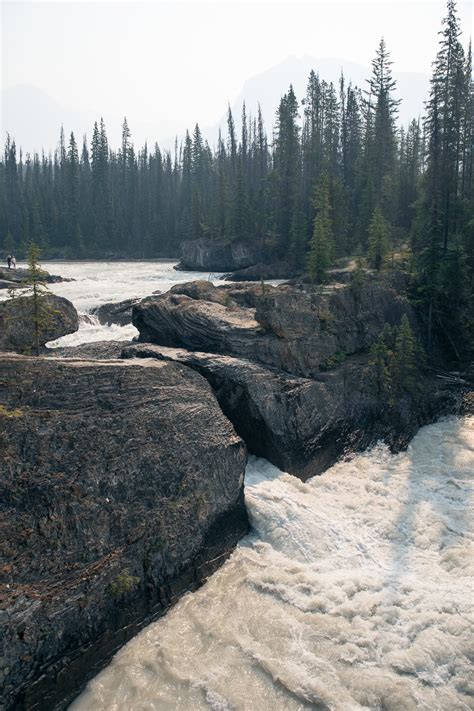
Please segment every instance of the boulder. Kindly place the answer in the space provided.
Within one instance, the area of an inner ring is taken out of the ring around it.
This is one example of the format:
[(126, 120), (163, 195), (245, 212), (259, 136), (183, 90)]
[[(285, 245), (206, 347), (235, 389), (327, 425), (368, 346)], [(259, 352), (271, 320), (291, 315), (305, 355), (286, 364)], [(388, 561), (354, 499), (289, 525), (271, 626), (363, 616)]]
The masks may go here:
[(141, 300), (138, 298), (131, 298), (120, 302), (106, 303), (94, 308), (91, 310), (91, 314), (97, 317), (100, 323), (104, 325), (109, 325), (116, 324), (122, 326), (130, 324), (132, 321), (132, 307)]
[(147, 344), (133, 344), (124, 348), (122, 358), (154, 358), (182, 363), (195, 369), (209, 381), (224, 413), (233, 424), (237, 432), (245, 441), (251, 453), (266, 458), (279, 468), (304, 480), (325, 470), (345, 454), (363, 449), (383, 438), (395, 452), (405, 446), (423, 422), (428, 422), (451, 405), (450, 398), (432, 381), (420, 392), (415, 408), (411, 398), (400, 396), (395, 407), (387, 407), (386, 400), (378, 396), (370, 381), (370, 373), (361, 358), (357, 357), (330, 371), (319, 374), (317, 379), (302, 378), (246, 360), (220, 355), (169, 348)]
[(289, 263), (284, 261), (270, 263), (260, 263), (249, 266), (245, 268), (234, 271), (229, 274), (225, 275), (224, 279), (234, 281), (250, 281), (273, 280), (289, 279), (298, 276), (303, 270), (297, 269)]
[[(30, 277), (30, 273), (28, 269), (21, 268), (11, 269), (0, 267), (0, 280), (2, 280), (13, 283), (20, 286), (22, 281)], [(75, 281), (73, 278), (66, 278), (56, 275), (52, 275), (45, 271), (43, 271), (43, 280), (47, 283), (55, 283)], [(1, 288), (7, 288), (5, 287), (0, 287)]]
[[(165, 346), (223, 354), (254, 360), (261, 364), (277, 368), (302, 377), (314, 377), (334, 359), (343, 360), (348, 356), (368, 349), (384, 327), (385, 323), (398, 324), (404, 313), (414, 320), (412, 310), (407, 301), (390, 288), (378, 283), (369, 283), (357, 291), (348, 286), (338, 288), (310, 289), (284, 287), (255, 291), (256, 284), (251, 292), (255, 308), (230, 305), (208, 300), (198, 300), (172, 292), (143, 300), (133, 308), (132, 320), (140, 333), (139, 340)], [(231, 290), (226, 293), (235, 302), (235, 292)]]
[(65, 708), (75, 693), (108, 661), (117, 648), (162, 612), (185, 591), (195, 589), (225, 558), (249, 527), (242, 492), (247, 449), (221, 411), (206, 379), (183, 365), (152, 360), (114, 361), (61, 360), (4, 355), (0, 356), (0, 402), (1, 562), (3, 577), (0, 617), (3, 637), (2, 682), (4, 708), (39, 709)]
[[(0, 301), (0, 351), (15, 351), (21, 353), (31, 353), (34, 349), (34, 304), (33, 297), (21, 297)], [(67, 299), (51, 294), (42, 297), (42, 303), (46, 308), (47, 312), (40, 334), (40, 346), (67, 334), (77, 331), (79, 326), (78, 314), (72, 303)]]
[(261, 260), (261, 250), (253, 245), (242, 241), (226, 242), (209, 239), (188, 240), (182, 243), (181, 261), (178, 268), (185, 270), (227, 272), (245, 268)]

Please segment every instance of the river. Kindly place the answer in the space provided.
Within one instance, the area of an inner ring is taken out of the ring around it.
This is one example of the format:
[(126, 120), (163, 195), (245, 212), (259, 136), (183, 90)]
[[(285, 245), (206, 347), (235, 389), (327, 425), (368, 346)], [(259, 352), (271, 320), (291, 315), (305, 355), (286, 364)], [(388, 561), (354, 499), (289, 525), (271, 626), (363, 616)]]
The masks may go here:
[[(260, 459), (250, 458), (246, 476), (246, 499), (253, 529), (226, 563), (198, 592), (186, 595), (165, 617), (145, 629), (124, 647), (72, 705), (69, 711), (200, 711), (290, 711), (300, 709), (407, 711), (452, 711), (474, 709), (474, 623), (473, 618), (474, 532), (473, 528), (474, 418), (449, 418), (421, 430), (404, 453), (392, 456), (384, 445), (335, 465), (322, 475), (304, 483)], [(71, 299), (82, 313), (103, 302), (145, 295), (176, 282), (204, 276), (174, 271), (170, 262), (108, 264), (70, 263), (45, 265), (50, 271), (77, 278), (75, 282), (52, 285), (54, 291)], [(133, 327), (107, 327), (83, 323), (79, 332), (60, 341), (71, 344), (104, 337), (126, 339), (134, 335)]]

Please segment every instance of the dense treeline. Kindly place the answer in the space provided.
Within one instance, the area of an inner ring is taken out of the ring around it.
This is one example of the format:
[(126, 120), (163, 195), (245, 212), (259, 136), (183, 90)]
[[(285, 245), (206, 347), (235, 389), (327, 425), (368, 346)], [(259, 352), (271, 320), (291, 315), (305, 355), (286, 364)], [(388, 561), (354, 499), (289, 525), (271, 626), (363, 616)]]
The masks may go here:
[(408, 233), (412, 220), (410, 210), (422, 166), (421, 129), (417, 121), (398, 134), (395, 126), (396, 110), (388, 54), (382, 39), (367, 92), (362, 92), (341, 78), (338, 88), (310, 72), (306, 95), (299, 106), (292, 86), (281, 99), (271, 140), (267, 136), (260, 111), (257, 117), (248, 117), (243, 106), (239, 136), (236, 131), (232, 111), (228, 111), (227, 136), (220, 136), (214, 151), (203, 138), (198, 125), (172, 153), (159, 148), (135, 150), (126, 118), (123, 123), (122, 144), (117, 152), (110, 148), (103, 120), (94, 126), (90, 147), (84, 136), (81, 150), (72, 132), (67, 140), (62, 132), (54, 155), (22, 155), (8, 136), (1, 170), (2, 190), (1, 231), (4, 236), (9, 232), (17, 246), (33, 238), (52, 254), (75, 256), (114, 254), (141, 257), (179, 254), (180, 241), (202, 237), (235, 240), (257, 240), (278, 257), (289, 257), (303, 265), (312, 231), (318, 179), (326, 180), (333, 225), (332, 256), (348, 254), (358, 245), (366, 245), (368, 226), (375, 206), (381, 203), (397, 240)]
[(416, 297), (427, 306), (429, 328), (457, 305), (460, 319), (468, 315), (474, 263), (473, 91), (471, 50), (463, 50), (455, 2), (450, 0), (442, 27), (424, 119), (413, 119), (407, 128), (397, 126), (398, 105), (389, 54), (382, 38), (372, 65), (372, 74), (364, 91), (352, 86), (342, 75), (338, 87), (311, 72), (305, 96), (299, 104), (291, 86), (279, 103), (271, 139), (267, 136), (260, 111), (256, 117), (247, 116), (244, 104), (239, 136), (229, 108), (226, 136), (220, 136), (213, 151), (197, 126), (172, 153), (157, 146), (135, 150), (126, 119), (123, 124), (122, 143), (118, 151), (110, 148), (103, 120), (95, 124), (90, 145), (85, 137), (80, 148), (73, 133), (67, 140), (62, 130), (59, 145), (52, 155), (23, 155), (8, 136), (0, 169), (0, 236), (5, 250), (21, 253), (32, 238), (49, 256), (130, 256), (135, 257), (178, 256), (181, 241), (200, 238), (252, 241), (261, 245), (269, 260), (285, 259), (297, 267), (306, 268), (318, 282), (336, 257), (355, 254), (365, 255), (370, 265), (379, 269), (396, 254), (411, 249), (416, 280)]

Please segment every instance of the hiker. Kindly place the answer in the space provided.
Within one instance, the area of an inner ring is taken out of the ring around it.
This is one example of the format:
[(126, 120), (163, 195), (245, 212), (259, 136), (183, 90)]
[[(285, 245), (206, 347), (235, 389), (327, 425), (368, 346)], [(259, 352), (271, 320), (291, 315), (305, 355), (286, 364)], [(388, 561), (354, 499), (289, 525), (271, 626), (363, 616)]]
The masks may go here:
[(12, 268), (11, 267), (12, 258), (11, 255), (8, 255), (6, 260), (7, 262), (8, 269)]
[(11, 260), (11, 264), (12, 268), (16, 270), (16, 259), (14, 255), (12, 255)]

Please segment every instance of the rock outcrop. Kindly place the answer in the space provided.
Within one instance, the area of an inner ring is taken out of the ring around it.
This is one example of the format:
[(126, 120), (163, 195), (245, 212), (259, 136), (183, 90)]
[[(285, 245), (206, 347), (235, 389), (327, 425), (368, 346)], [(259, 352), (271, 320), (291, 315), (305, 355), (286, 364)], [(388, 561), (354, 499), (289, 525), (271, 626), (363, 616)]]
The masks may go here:
[[(16, 269), (0, 268), (0, 289), (5, 288), (21, 287), (23, 280), (30, 278), (30, 273), (28, 269), (18, 268)], [(56, 275), (52, 275), (44, 271), (42, 278), (47, 283), (57, 283), (67, 281), (75, 281), (71, 278), (66, 278)]]
[(42, 355), (55, 358), (67, 358), (91, 360), (120, 360), (124, 347), (132, 344), (132, 341), (96, 341), (94, 342), (83, 343), (75, 346), (48, 347), (43, 350)]
[(97, 362), (2, 355), (0, 361), (0, 463), (2, 536), (0, 545), (2, 577), (0, 615), (3, 654), (1, 675), (4, 709), (62, 709), (85, 681), (107, 662), (113, 652), (143, 626), (166, 609), (183, 591), (193, 589), (224, 560), (248, 526), (243, 497), (243, 480), (247, 448), (222, 413), (206, 380), (183, 365), (146, 360)]
[(110, 325), (114, 324), (122, 326), (130, 324), (132, 321), (132, 309), (135, 304), (139, 303), (140, 299), (136, 298), (131, 298), (120, 302), (108, 303), (93, 308), (90, 313), (97, 317), (100, 323), (104, 325)]
[(421, 424), (433, 419), (452, 405), (445, 392), (432, 382), (426, 382), (426, 393), (420, 392), (415, 408), (411, 398), (400, 395), (395, 409), (379, 398), (369, 379), (371, 374), (363, 359), (357, 357), (327, 372), (321, 372), (317, 378), (301, 378), (277, 369), (263, 366), (252, 361), (220, 355), (170, 348), (148, 344), (131, 344), (123, 349), (122, 358), (153, 358), (181, 363), (195, 369), (209, 381), (224, 413), (234, 425), (237, 432), (245, 441), (251, 453), (266, 458), (279, 468), (305, 480), (323, 471), (347, 453), (363, 449), (383, 438), (394, 452), (405, 447)]
[[(255, 285), (206, 286), (205, 291), (188, 285), (157, 298), (146, 299), (134, 308), (133, 321), (140, 332), (140, 343), (124, 348), (123, 357), (148, 357), (179, 362), (194, 368), (209, 381), (224, 412), (247, 443), (250, 452), (267, 458), (279, 467), (304, 479), (322, 471), (347, 452), (362, 449), (382, 438), (395, 450), (404, 447), (419, 427), (452, 407), (452, 401), (443, 391), (438, 381), (421, 376), (415, 397), (402, 391), (393, 399), (380, 392), (373, 381), (374, 371), (369, 362), (369, 349), (386, 324), (398, 325), (403, 315), (407, 315), (416, 331), (418, 325), (416, 316), (407, 301), (387, 284), (368, 280), (362, 288), (347, 286), (320, 289), (284, 286), (263, 290)], [(235, 303), (237, 292), (242, 305)], [(247, 302), (242, 296), (248, 290)]]
[(183, 241), (182, 247), (181, 260), (178, 268), (187, 270), (200, 271), (228, 272), (245, 268), (256, 263), (262, 259), (261, 251), (253, 245), (242, 241), (225, 242), (207, 239)]
[[(34, 325), (34, 306), (33, 297), (20, 297), (0, 301), (0, 351), (15, 351), (21, 353), (29, 353), (33, 351), (35, 346)], [(67, 334), (77, 331), (79, 324), (77, 311), (71, 302), (64, 298), (52, 294), (48, 294), (41, 299), (46, 314), (42, 318), (42, 323), (39, 336), (40, 346)]]
[(230, 273), (225, 275), (224, 279), (234, 281), (252, 281), (289, 279), (301, 275), (302, 269), (295, 269), (292, 265), (285, 261), (280, 262), (262, 263), (255, 264), (242, 269), (238, 269)]
[[(240, 306), (224, 305), (219, 294), (224, 293), (233, 301), (233, 292), (209, 286), (203, 301), (186, 295), (186, 286), (181, 287), (181, 293), (172, 291), (159, 296), (146, 298), (133, 308), (133, 323), (140, 332), (140, 341), (207, 352), (224, 354), (248, 359), (303, 377), (313, 377), (333, 358), (340, 359), (368, 349), (386, 324), (398, 324), (403, 314), (413, 317), (409, 304), (391, 289), (376, 283), (370, 283), (359, 293), (348, 287), (322, 290), (301, 290), (287, 287), (266, 289), (258, 297), (254, 286), (251, 292), (256, 304), (256, 309)], [(216, 296), (208, 295), (213, 288)]]

